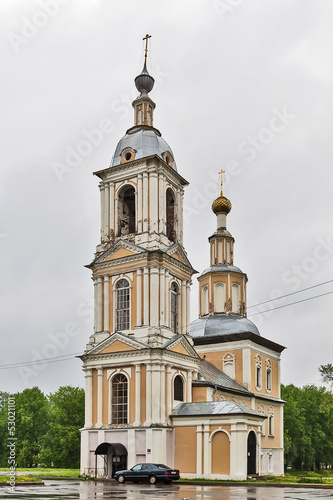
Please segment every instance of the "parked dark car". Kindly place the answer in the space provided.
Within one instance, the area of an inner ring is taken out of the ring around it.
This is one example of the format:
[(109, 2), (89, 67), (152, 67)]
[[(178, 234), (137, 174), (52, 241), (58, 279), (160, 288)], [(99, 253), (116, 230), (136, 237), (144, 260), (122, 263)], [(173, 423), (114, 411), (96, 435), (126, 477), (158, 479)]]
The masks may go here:
[(123, 483), (128, 480), (136, 482), (143, 481), (148, 481), (153, 484), (160, 480), (167, 484), (170, 484), (172, 480), (178, 480), (180, 476), (179, 475), (179, 470), (175, 469), (172, 469), (167, 466), (162, 464), (145, 463), (141, 463), (132, 467), (131, 469), (118, 471), (115, 473), (114, 477), (119, 483)]

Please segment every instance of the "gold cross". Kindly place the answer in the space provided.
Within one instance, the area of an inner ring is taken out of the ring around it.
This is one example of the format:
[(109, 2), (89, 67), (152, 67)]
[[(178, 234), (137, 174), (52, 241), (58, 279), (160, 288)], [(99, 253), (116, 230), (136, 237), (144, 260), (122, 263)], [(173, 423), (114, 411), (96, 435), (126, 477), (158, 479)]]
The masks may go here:
[(148, 46), (148, 39), (151, 38), (151, 37), (152, 36), (147, 34), (143, 39), (144, 40), (146, 40), (145, 51), (145, 65), (147, 60)]
[(225, 172), (222, 168), (221, 171), (219, 173), (221, 176), (221, 196), (223, 196), (223, 173), (225, 173)]

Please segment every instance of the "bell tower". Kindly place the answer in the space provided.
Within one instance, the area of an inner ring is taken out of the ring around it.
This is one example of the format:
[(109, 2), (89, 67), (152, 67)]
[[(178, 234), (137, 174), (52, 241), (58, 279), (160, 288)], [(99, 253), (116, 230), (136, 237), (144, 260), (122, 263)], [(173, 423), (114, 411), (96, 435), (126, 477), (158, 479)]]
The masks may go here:
[(135, 85), (140, 95), (133, 101), (134, 115), (134, 124), (119, 142), (109, 167), (94, 173), (100, 180), (101, 206), (101, 239), (97, 247), (94, 260), (88, 267), (92, 270), (95, 294), (95, 312), (94, 331), (88, 346), (92, 347), (109, 336), (113, 332), (119, 331), (153, 345), (160, 345), (176, 333), (189, 335), (190, 318), (189, 313), (191, 276), (194, 272), (183, 247), (183, 203), (184, 187), (189, 183), (178, 173), (176, 162), (171, 148), (162, 137), (161, 132), (153, 126), (153, 116), (155, 105), (149, 95), (154, 86), (154, 79), (147, 70), (147, 37), (143, 70), (135, 79)]

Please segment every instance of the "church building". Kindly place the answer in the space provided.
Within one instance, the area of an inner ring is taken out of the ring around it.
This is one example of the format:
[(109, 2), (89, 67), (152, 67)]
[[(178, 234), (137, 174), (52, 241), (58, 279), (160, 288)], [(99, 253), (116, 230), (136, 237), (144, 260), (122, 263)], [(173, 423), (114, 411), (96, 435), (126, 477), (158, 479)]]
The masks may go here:
[(210, 253), (209, 267), (199, 274), (199, 317), (190, 324), (190, 288), (192, 276), (196, 273), (183, 246), (183, 195), (188, 182), (178, 169), (172, 150), (153, 123), (155, 104), (149, 96), (155, 82), (147, 70), (147, 37), (143, 72), (134, 79), (139, 95), (133, 102), (134, 123), (117, 145), (110, 166), (94, 173), (100, 179), (101, 209), (101, 237), (92, 263), (87, 266), (91, 271), (94, 285), (94, 331), (81, 358), (85, 375), (85, 424), (81, 432), (81, 473), (111, 478), (116, 471), (144, 462), (162, 463), (179, 469), (182, 478), (211, 478), (243, 480), (254, 474), (282, 475), (284, 471), (283, 440), (283, 402), (280, 398), (280, 357), (284, 347), (261, 336), (257, 328), (246, 316), (247, 275), (234, 265), (234, 240), (225, 223), (232, 204), (222, 193), (212, 204), (217, 230), (209, 237)]

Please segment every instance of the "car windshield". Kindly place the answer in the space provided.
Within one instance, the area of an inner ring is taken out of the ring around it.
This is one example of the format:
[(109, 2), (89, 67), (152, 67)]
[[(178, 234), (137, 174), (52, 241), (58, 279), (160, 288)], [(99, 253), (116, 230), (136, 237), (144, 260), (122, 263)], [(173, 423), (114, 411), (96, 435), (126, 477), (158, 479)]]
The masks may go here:
[(162, 469), (169, 469), (171, 468), (163, 464), (156, 464), (156, 467)]

